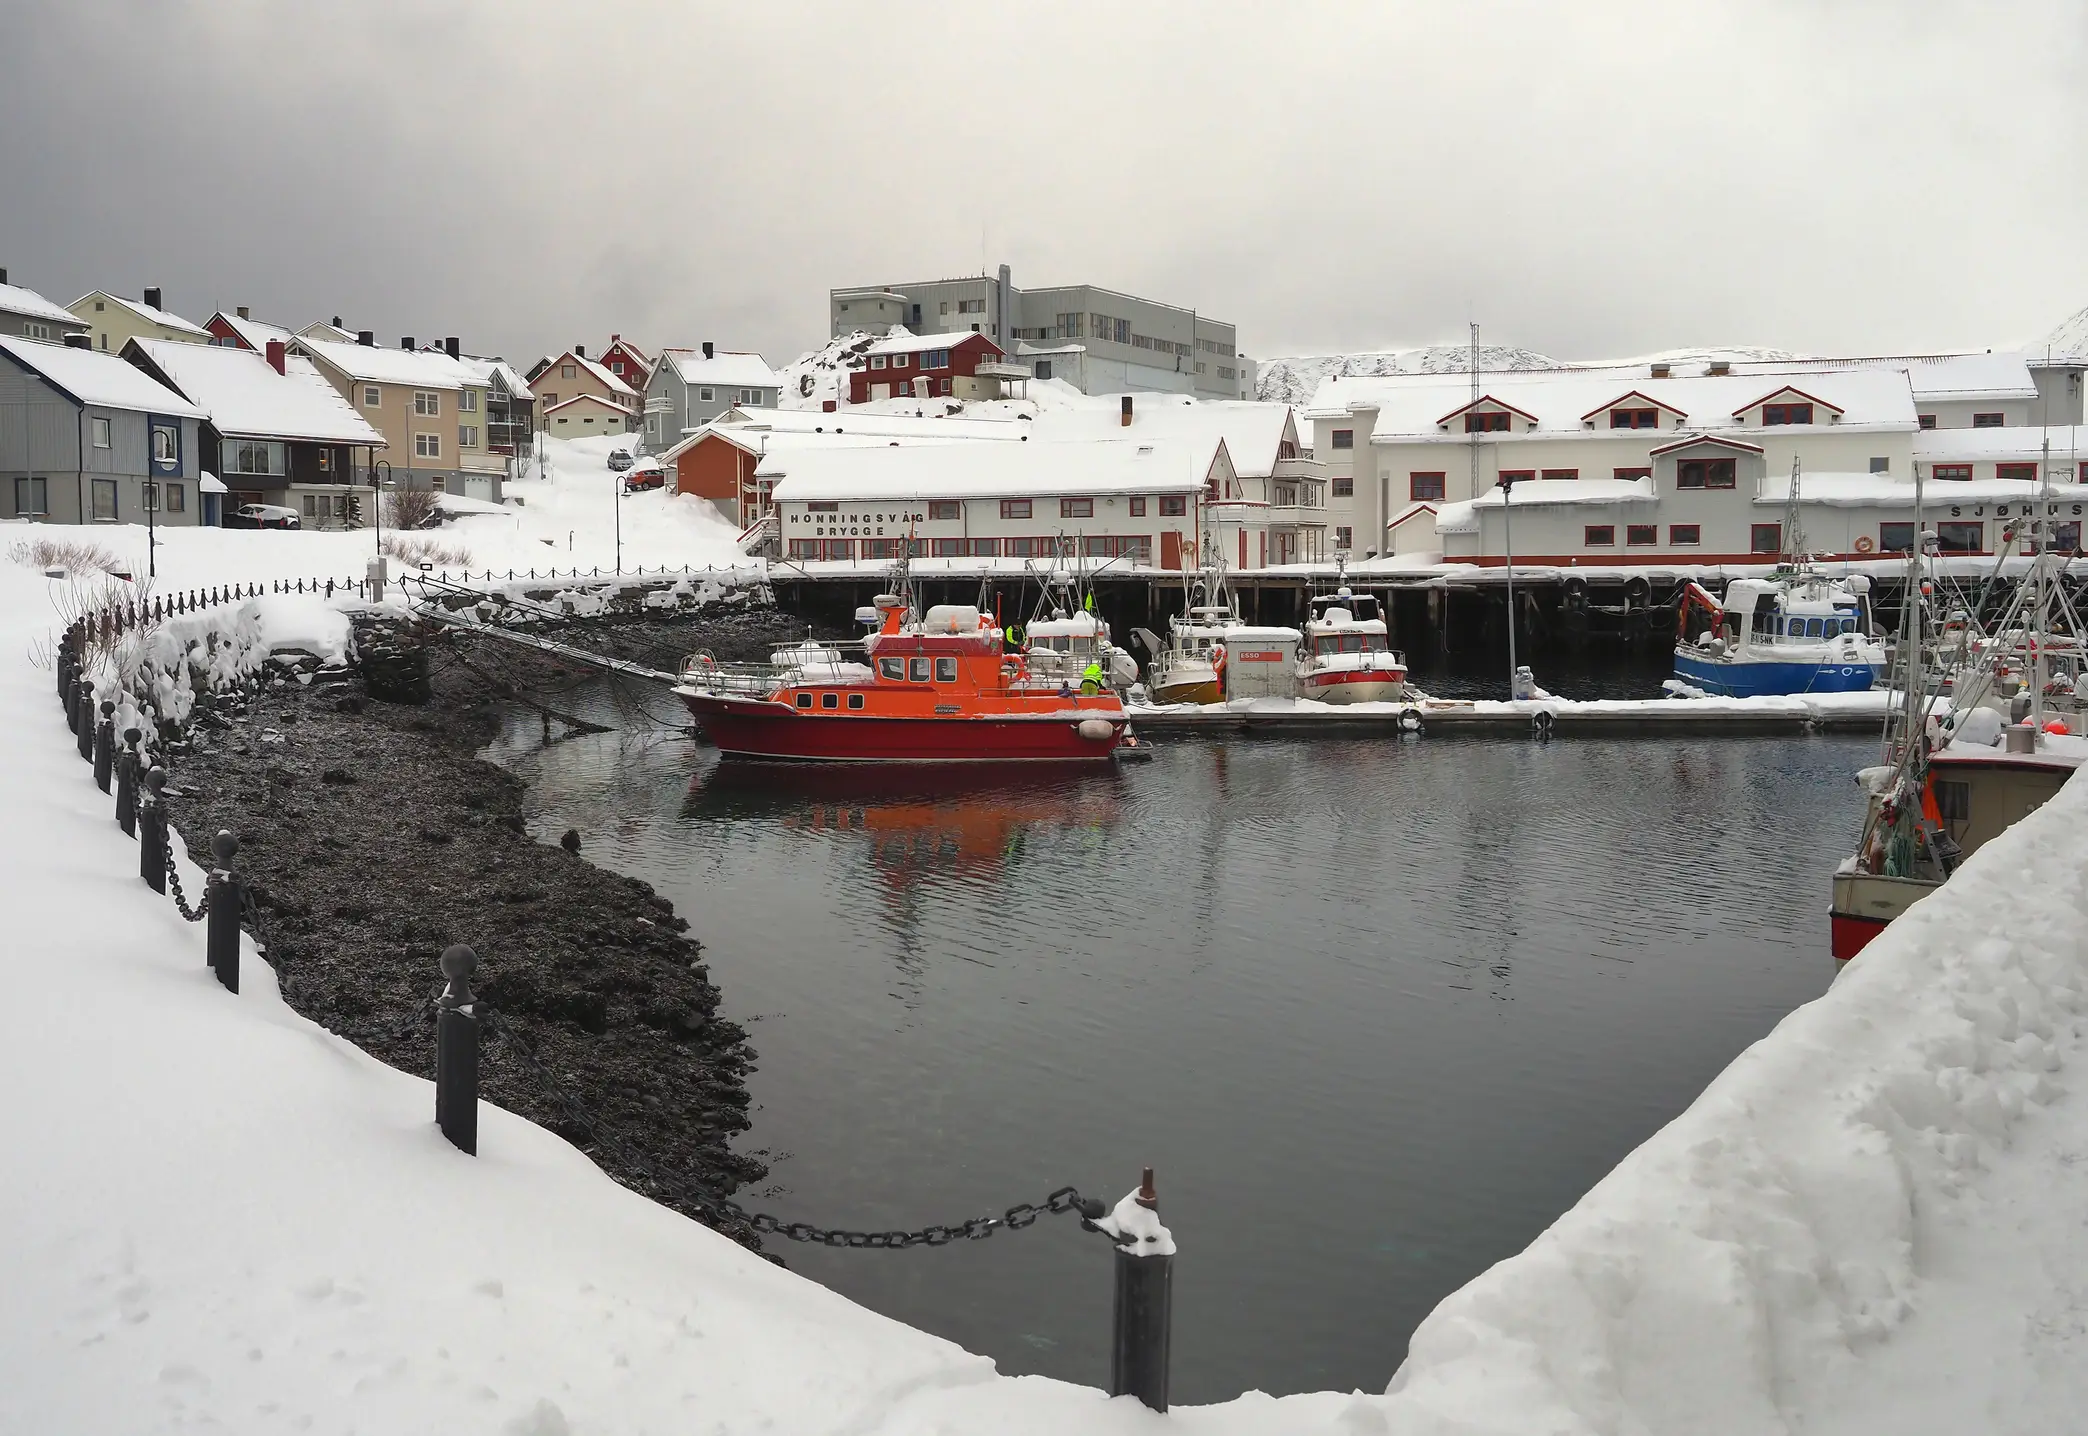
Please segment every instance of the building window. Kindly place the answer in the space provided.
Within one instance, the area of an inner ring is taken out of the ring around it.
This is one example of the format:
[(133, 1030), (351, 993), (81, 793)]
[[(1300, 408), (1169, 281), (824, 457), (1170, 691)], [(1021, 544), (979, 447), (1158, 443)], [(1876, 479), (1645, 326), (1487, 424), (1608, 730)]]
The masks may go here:
[(1973, 478), (1972, 464), (1937, 464), (1932, 467), (1932, 478), (1944, 481), (1969, 481)]
[(1469, 413), (1464, 416), (1464, 431), (1468, 433), (1499, 432), (1506, 432), (1510, 430), (1510, 416), (1505, 411), (1495, 413)]
[(1410, 476), (1410, 501), (1444, 501), (1446, 494), (1446, 478), (1443, 472), (1412, 472)]
[(948, 368), (950, 363), (950, 351), (946, 349), (935, 349), (926, 352), (923, 361), (923, 366), (932, 369)]
[(118, 501), (119, 486), (117, 481), (112, 479), (93, 479), (91, 483), (91, 520), (97, 522), (116, 522), (119, 516)]
[(948, 521), (961, 519), (961, 505), (959, 501), (930, 501), (929, 506), (929, 519), (939, 521)]
[(2002, 480), (2035, 482), (2037, 475), (2035, 463), (2001, 463), (1996, 465), (1996, 478)]
[(1093, 498), (1062, 498), (1060, 502), (1060, 518), (1091, 518), (1093, 514)]
[(870, 357), (870, 363), (869, 367), (874, 370), (884, 370), (887, 366), (887, 358), (883, 355), (874, 355)]
[(21, 517), (34, 517), (47, 515), (47, 480), (42, 477), (23, 477), (15, 479), (15, 514)]
[[(414, 436), (416, 457), (427, 458), (441, 458), (439, 434), (423, 433), (416, 433)], [(561, 423), (566, 421), (561, 417)]]
[(305, 493), (302, 497), (302, 507), (304, 518), (316, 518), (319, 512), (317, 496)]
[(623, 375), (625, 371), (623, 361), (619, 358), (614, 358), (609, 362), (608, 367), (612, 373), (619, 376)]
[(576, 377), (576, 366), (571, 364), (561, 365), (559, 377), (563, 379), (572, 379)]
[(1186, 496), (1181, 495), (1161, 496), (1159, 510), (1161, 516), (1186, 516)]
[(1627, 525), (1626, 546), (1652, 546), (1658, 543), (1657, 525), (1648, 524)]
[(1813, 406), (1809, 403), (1784, 403), (1763, 405), (1763, 426), (1811, 425), (1813, 421)]
[(100, 417), (91, 418), (92, 446), (97, 449), (111, 449), (111, 425), (109, 419)]
[(1972, 427), (1977, 428), (2004, 427), (2004, 415), (2000, 413), (1974, 413)]
[(1005, 539), (1004, 544), (1004, 554), (1012, 558), (1044, 557), (1052, 553), (1052, 544), (1050, 539), (1031, 537)]
[(1138, 496), (1128, 499), (1128, 512), (1131, 517), (1144, 517), (1147, 513), (1147, 499), (1143, 496)]
[(1779, 554), (1782, 547), (1782, 527), (1780, 523), (1756, 523), (1751, 525), (1750, 540), (1750, 552), (1754, 554)]
[(1353, 497), (1353, 477), (1336, 477), (1331, 480), (1331, 493), (1333, 497)]
[(965, 551), (967, 556), (976, 557), (996, 557), (999, 553), (999, 540), (991, 538), (972, 538), (965, 541)]
[(242, 440), (228, 443), (221, 447), (221, 458), (229, 458), (228, 472), (241, 475), (278, 475), (285, 472), (284, 463), (285, 446), (280, 443), (258, 440)]
[(1920, 430), (1934, 430), (1937, 426), (1937, 417), (1933, 414), (1921, 414), (1917, 416)]
[(900, 556), (900, 548), (903, 540), (895, 538), (873, 539), (862, 540), (862, 555), (865, 560), (896, 559)]
[(460, 413), (476, 413), (478, 409), (478, 391), (467, 389), (460, 391), (458, 398), (458, 408)]
[(1944, 553), (1979, 553), (1984, 551), (1983, 534), (1983, 522), (1941, 522), (1937, 526), (1938, 550)]
[(891, 356), (890, 364), (893, 369), (902, 369), (908, 367), (909, 356), (904, 353)]
[(1651, 477), (1652, 471), (1650, 467), (1618, 467), (1613, 469), (1613, 478), (1620, 480), (1633, 480)]
[(432, 476), (429, 482), (430, 491), (438, 494), (446, 492), (446, 480), (444, 476)]
[(1615, 429), (1658, 429), (1658, 409), (1620, 409), (1610, 410), (1610, 428)]
[(1695, 524), (1670, 524), (1668, 542), (1672, 546), (1696, 546), (1700, 544), (1700, 526)]
[(545, 392), (540, 397), (546, 413), (560, 401), (556, 392)]
[(1545, 469), (1540, 471), (1542, 480), (1577, 480), (1579, 476), (1577, 469)]
[(1610, 547), (1615, 545), (1615, 530), (1613, 525), (1584, 525), (1584, 547)]
[[(1004, 519), (1029, 519), (1032, 515), (1032, 501), (1027, 499), (1020, 500), (1000, 500), (1000, 516)], [(1140, 502), (1133, 499), (1134, 503)]]
[(985, 302), (983, 298), (959, 301), (958, 310), (959, 314), (983, 314), (985, 310)]
[(2079, 553), (2082, 525), (2079, 520), (2053, 524), (2050, 545), (2051, 549), (2058, 552)]
[(658, 441), (659, 433), (659, 416), (655, 414), (648, 414), (645, 421), (645, 432), (648, 440)]
[(1890, 462), (1889, 457), (1870, 457), (1869, 462), (1869, 472), (1876, 474), (1890, 473)]
[(789, 547), (789, 557), (793, 559), (811, 559), (817, 557), (820, 541), (808, 539), (791, 539)]
[(1339, 551), (1346, 551), (1352, 548), (1353, 531), (1351, 527), (1345, 526), (1337, 526), (1334, 530), (1334, 548)]
[(1083, 539), (1081, 546), (1083, 557), (1126, 558), (1141, 564), (1150, 562), (1150, 537), (1141, 536), (1088, 536)]
[(1733, 489), (1736, 485), (1736, 461), (1731, 459), (1696, 459), (1679, 461), (1677, 468), (1677, 488), (1682, 489)]
[(417, 416), (438, 417), (440, 413), (440, 394), (433, 391), (414, 391), (414, 412)]
[(936, 557), (960, 557), (964, 555), (966, 541), (955, 538), (937, 538), (932, 541), (932, 555)]
[(370, 385), (363, 388), (363, 403), (366, 408), (375, 409), (381, 406), (382, 393), (378, 386)]
[(839, 506), (838, 501), (814, 501), (806, 503), (807, 512), (816, 513), (829, 513), (838, 512)]
[(1353, 446), (1353, 429), (1337, 429), (1332, 431), (1331, 438), (1331, 448), (1335, 450), (1351, 450)]
[(1910, 552), (1915, 546), (1917, 535), (1917, 526), (1912, 522), (1885, 522), (1880, 524), (1878, 546), (1881, 552), (1894, 553)]
[(854, 560), (854, 541), (845, 539), (839, 540), (822, 540), (819, 556), (826, 561), (846, 562)]
[(36, 322), (26, 322), (25, 327), (25, 337), (33, 340), (48, 341), (52, 335), (48, 324)]
[(475, 426), (459, 426), (459, 448), (464, 449), (473, 449), (478, 447), (478, 437), (479, 429)]

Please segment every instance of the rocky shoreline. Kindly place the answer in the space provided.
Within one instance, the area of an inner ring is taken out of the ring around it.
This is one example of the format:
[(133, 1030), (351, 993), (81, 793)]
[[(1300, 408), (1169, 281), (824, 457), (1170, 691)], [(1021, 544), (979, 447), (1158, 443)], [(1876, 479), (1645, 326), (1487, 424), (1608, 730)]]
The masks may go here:
[[(523, 781), (476, 755), (495, 732), (499, 702), (557, 690), (573, 679), (556, 661), (437, 633), (428, 639), (428, 701), (411, 705), (372, 698), (362, 675), (278, 674), (250, 701), (199, 714), (173, 770), (171, 816), (193, 854), (221, 827), (241, 837), (240, 868), (260, 890), (264, 929), (283, 994), (291, 1007), (395, 1067), (433, 1080), (434, 1046), (429, 996), (440, 987), (436, 958), (447, 944), (468, 942), (481, 957), (475, 988), (519, 1041), (489, 1040), (482, 1061), (482, 1096), (580, 1145), (613, 1179), (759, 1248), (751, 1230), (705, 1213), (702, 1201), (760, 1180), (766, 1167), (730, 1145), (749, 1126), (744, 1078), (755, 1057), (740, 1026), (718, 1015), (719, 996), (686, 923), (648, 884), (592, 867), (576, 852), (532, 840), (523, 829)], [(738, 608), (674, 619), (639, 617), (560, 637), (626, 656), (706, 647), (722, 657), (761, 656), (770, 641), (801, 636), (803, 624), (778, 610)]]

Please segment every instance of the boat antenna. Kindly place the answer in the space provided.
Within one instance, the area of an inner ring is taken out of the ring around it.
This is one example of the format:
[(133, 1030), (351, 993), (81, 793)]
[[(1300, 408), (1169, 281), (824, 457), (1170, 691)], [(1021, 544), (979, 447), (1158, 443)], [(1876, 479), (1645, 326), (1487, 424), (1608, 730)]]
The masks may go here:
[(1794, 453), (1787, 495), (1784, 518), (1784, 539), (1782, 565), (1795, 570), (1800, 565), (1804, 551), (1803, 537), (1800, 525), (1800, 504), (1801, 474), (1799, 457)]

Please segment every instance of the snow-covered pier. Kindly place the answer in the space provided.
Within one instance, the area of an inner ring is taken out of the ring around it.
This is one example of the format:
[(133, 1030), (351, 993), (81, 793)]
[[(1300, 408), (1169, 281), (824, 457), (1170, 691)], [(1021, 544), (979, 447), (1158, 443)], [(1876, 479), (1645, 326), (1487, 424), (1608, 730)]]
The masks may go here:
[(1872, 730), (1881, 723), (1893, 696), (1884, 690), (1855, 693), (1739, 698), (1707, 697), (1580, 701), (1553, 697), (1518, 701), (1417, 698), (1413, 701), (1333, 705), (1298, 699), (1249, 699), (1214, 705), (1133, 706), (1133, 729), (1144, 734), (1197, 735), (1280, 734), (1284, 736), (1421, 733), (1447, 733), (1523, 737), (1532, 733), (1634, 735)]

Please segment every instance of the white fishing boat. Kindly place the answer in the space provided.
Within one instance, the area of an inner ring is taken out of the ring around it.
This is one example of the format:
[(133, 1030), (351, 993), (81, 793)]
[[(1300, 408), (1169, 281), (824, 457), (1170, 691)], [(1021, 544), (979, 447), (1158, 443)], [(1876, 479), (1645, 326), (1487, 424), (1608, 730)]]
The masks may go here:
[(1300, 697), (1334, 705), (1398, 700), (1408, 696), (1407, 669), (1403, 656), (1389, 646), (1389, 632), (1377, 597), (1354, 593), (1344, 584), (1335, 594), (1313, 596), (1309, 602), (1311, 616), (1304, 626), (1303, 655), (1296, 672)]
[(1131, 654), (1113, 643), (1110, 629), (1096, 610), (1093, 595), (1080, 571), (1069, 572), (1053, 560), (1050, 566), (1036, 573), (1041, 591), (1030, 620), (1009, 635), (1012, 642), (1024, 653), (1030, 673), (1039, 678), (1078, 686), (1098, 672), (1102, 685), (1121, 691), (1129, 688), (1138, 681), (1138, 664)]
[(1302, 636), (1296, 628), (1248, 624), (1239, 615), (1237, 602), (1225, 585), (1223, 561), (1207, 546), (1205, 561), (1189, 590), (1184, 611), (1171, 619), (1165, 641), (1145, 629), (1137, 631), (1154, 655), (1147, 687), (1153, 701), (1162, 704), (1213, 704), (1244, 697), (1294, 697), (1295, 667)]

